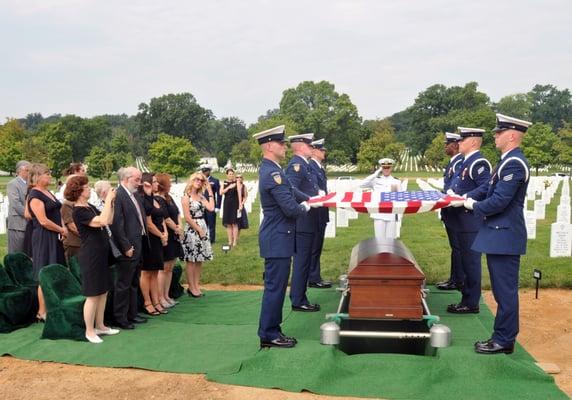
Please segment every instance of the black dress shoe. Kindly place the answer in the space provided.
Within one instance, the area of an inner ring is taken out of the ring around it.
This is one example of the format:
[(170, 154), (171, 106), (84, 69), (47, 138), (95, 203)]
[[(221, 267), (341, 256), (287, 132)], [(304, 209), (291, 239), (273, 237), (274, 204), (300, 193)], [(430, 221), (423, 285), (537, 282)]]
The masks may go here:
[(146, 323), (148, 322), (147, 318), (143, 318), (143, 317), (138, 316), (133, 319), (129, 319), (129, 322), (136, 324)]
[(465, 305), (459, 304), (452, 304), (447, 307), (447, 312), (451, 313), (462, 314), (475, 314), (479, 313), (479, 307), (472, 308)]
[(318, 282), (310, 282), (308, 286), (312, 288), (330, 288), (332, 287), (332, 283), (328, 281), (322, 281)]
[(284, 339), (285, 340), (291, 341), (295, 344), (297, 344), (298, 343), (296, 338), (287, 336), (282, 333), (280, 333), (280, 338)]
[(307, 305), (296, 306), (292, 305), (292, 309), (293, 311), (310, 312), (316, 312), (320, 311), (320, 305), (318, 304), (305, 304)]
[(295, 346), (296, 344), (293, 340), (289, 340), (292, 338), (279, 337), (278, 338), (271, 340), (261, 340), (260, 343), (260, 347), (263, 348), (277, 347), (280, 348), (291, 348)]
[(438, 283), (436, 284), (436, 288), (440, 290), (460, 290), (462, 289), (462, 285), (460, 284), (458, 284), (452, 281), (446, 281), (444, 282)]
[(116, 322), (115, 327), (122, 329), (130, 330), (135, 329), (135, 325), (132, 323), (128, 322), (126, 323), (117, 323)]
[(509, 346), (502, 346), (493, 340), (489, 341), (490, 342), (475, 345), (475, 352), (482, 354), (501, 354), (499, 353), (508, 354), (512, 354), (514, 351), (514, 344)]
[(490, 338), (485, 341), (479, 341), (475, 342), (474, 346), (476, 347), (479, 346), (485, 345), (493, 341), (493, 340), (494, 339)]

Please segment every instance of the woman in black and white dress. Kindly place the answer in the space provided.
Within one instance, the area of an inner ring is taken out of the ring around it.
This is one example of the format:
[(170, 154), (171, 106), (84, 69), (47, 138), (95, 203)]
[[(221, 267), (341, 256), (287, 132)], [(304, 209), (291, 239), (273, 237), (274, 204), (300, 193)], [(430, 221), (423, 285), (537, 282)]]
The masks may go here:
[[(214, 259), (211, 244), (209, 238), (209, 231), (204, 217), (206, 211), (214, 211), (214, 198), (211, 187), (206, 178), (202, 173), (197, 172), (191, 175), (185, 188), (182, 200), (183, 215), (187, 224), (182, 245), (184, 253), (183, 259), (186, 263), (187, 279), (189, 286), (187, 293), (192, 297), (201, 297), (202, 295), (199, 285), (202, 266), (202, 262)], [(208, 200), (203, 196), (204, 190), (208, 191), (209, 196)]]

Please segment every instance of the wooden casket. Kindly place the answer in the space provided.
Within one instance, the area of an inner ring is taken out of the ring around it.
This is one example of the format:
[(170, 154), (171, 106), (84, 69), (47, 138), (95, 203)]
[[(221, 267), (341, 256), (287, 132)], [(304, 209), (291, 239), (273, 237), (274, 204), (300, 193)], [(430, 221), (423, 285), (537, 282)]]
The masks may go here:
[(409, 250), (398, 240), (367, 239), (360, 242), (352, 250), (348, 275), (350, 294), (349, 308), (348, 312), (351, 319), (421, 320), (423, 316), (422, 289), (424, 285), (425, 277)]

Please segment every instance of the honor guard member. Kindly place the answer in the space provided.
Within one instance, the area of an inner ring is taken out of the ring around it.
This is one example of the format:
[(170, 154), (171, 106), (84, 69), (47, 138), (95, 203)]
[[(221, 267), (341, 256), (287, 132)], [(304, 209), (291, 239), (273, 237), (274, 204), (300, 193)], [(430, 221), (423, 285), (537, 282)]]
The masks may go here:
[[(312, 246), (314, 237), (318, 234), (318, 209), (312, 209), (307, 216), (296, 220), (296, 247), (293, 259), (293, 269), (291, 282), (290, 295), (293, 311), (316, 312), (320, 310), (320, 305), (310, 303), (306, 293), (307, 292), (308, 278), (312, 261)], [(295, 197), (298, 202), (307, 201), (312, 197), (321, 194), (315, 175), (310, 168), (309, 159), (312, 153), (312, 147), (313, 133), (308, 133), (288, 137), (293, 154), (294, 154), (285, 170), (286, 175), (293, 188)]]
[[(392, 168), (395, 162), (390, 158), (383, 158), (378, 161), (380, 167), (375, 172), (364, 179), (360, 185), (361, 188), (369, 188), (376, 192), (389, 192), (401, 190), (401, 181), (391, 176)], [(397, 231), (397, 214), (379, 213), (372, 213), (371, 216), (374, 220), (374, 227), (375, 237), (379, 239), (395, 239)]]
[[(220, 194), (220, 181), (212, 176), (211, 175), (212, 170), (212, 166), (208, 164), (205, 164), (200, 167), (201, 171), (207, 178), (208, 182), (211, 186), (215, 207), (214, 211), (205, 211), (205, 220), (207, 224), (209, 231), (209, 237), (211, 244), (215, 243), (216, 235), (216, 215), (220, 209), (222, 196)], [(203, 194), (207, 201), (210, 196), (207, 189)]]
[(523, 136), (531, 123), (497, 113), (497, 124), (494, 129), (496, 146), (501, 152), (501, 158), (490, 179), (485, 200), (477, 201), (469, 196), (465, 202), (465, 207), (473, 211), (483, 221), (472, 247), (474, 251), (485, 253), (494, 297), (498, 305), (492, 337), (488, 340), (475, 343), (475, 352), (485, 354), (512, 353), (519, 328), (519, 308), (518, 289), (520, 256), (526, 253), (527, 235), (523, 212), (530, 173), (530, 168), (527, 160), (520, 148)]
[[(317, 233), (314, 235), (312, 243), (312, 260), (310, 266), (308, 281), (308, 286), (314, 288), (330, 288), (333, 283), (323, 280), (321, 276), (321, 270), (320, 259), (323, 247), (325, 234), (326, 226), (329, 221), (329, 211), (327, 207), (316, 208), (317, 218)], [(326, 155), (326, 149), (324, 145), (324, 139), (320, 139), (312, 142), (312, 156), (309, 163), (310, 169), (314, 174), (316, 178), (319, 190), (327, 195), (327, 179), (325, 170), (323, 165)]]
[[(447, 281), (436, 283), (437, 289), (444, 290), (461, 290), (464, 280), (464, 275), (461, 263), (461, 256), (458, 238), (450, 226), (450, 222), (448, 218), (448, 213), (452, 210), (449, 208), (443, 208), (441, 211), (441, 219), (445, 227), (451, 249), (451, 260), (450, 275)], [(444, 183), (443, 192), (447, 192), (454, 176), (459, 171), (464, 157), (459, 152), (459, 142), (461, 138), (459, 134), (446, 132), (445, 135), (445, 153), (451, 158), (444, 171)]]
[[(481, 293), (481, 253), (471, 249), (481, 222), (479, 218), (470, 210), (463, 208), (462, 203), (456, 208), (452, 208), (448, 215), (449, 225), (454, 235), (458, 238), (461, 255), (461, 262), (465, 278), (462, 290), (462, 298), (459, 304), (450, 304), (447, 308), (448, 312), (461, 314), (478, 313)], [(482, 143), (482, 137), (485, 131), (482, 129), (458, 127), (461, 138), (459, 145), (459, 152), (463, 155), (464, 159), (457, 174), (453, 178), (450, 187), (447, 191), (448, 194), (467, 197), (476, 197), (480, 199), (485, 196), (480, 187), (487, 184), (490, 177), (491, 165), (481, 154), (479, 150)]]
[(305, 214), (310, 208), (308, 204), (304, 202), (300, 204), (296, 201), (290, 184), (278, 162), (285, 157), (286, 147), (284, 141), (285, 126), (283, 125), (252, 135), (262, 147), (263, 157), (259, 172), (259, 191), (263, 217), (259, 232), (259, 241), (260, 255), (264, 260), (264, 291), (262, 299), (258, 333), (260, 339), (261, 347), (282, 347), (287, 348), (294, 347), (297, 342), (294, 338), (286, 336), (281, 332), (282, 311), (290, 270), (291, 259), (295, 249), (295, 234), (296, 218)]

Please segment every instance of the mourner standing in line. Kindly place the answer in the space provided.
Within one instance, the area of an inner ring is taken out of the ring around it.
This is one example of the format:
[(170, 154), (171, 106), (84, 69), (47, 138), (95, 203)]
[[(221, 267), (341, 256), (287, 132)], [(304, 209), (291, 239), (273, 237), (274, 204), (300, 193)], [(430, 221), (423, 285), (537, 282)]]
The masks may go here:
[(17, 176), (7, 184), (7, 193), (9, 205), (7, 221), (8, 239), (8, 253), (24, 252), (24, 240), (27, 222), (24, 216), (25, 206), (25, 202), (27, 191), (27, 183), (29, 172), (30, 162), (23, 160), (17, 163), (15, 168)]
[[(320, 207), (316, 209), (317, 217), (317, 233), (313, 236), (312, 247), (312, 259), (309, 272), (308, 281), (308, 286), (314, 288), (329, 288), (332, 286), (331, 282), (323, 280), (321, 276), (321, 267), (320, 260), (324, 242), (326, 226), (329, 221), (329, 211), (327, 207)], [(324, 139), (311, 142), (312, 148), (312, 156), (309, 163), (310, 169), (316, 176), (318, 187), (325, 195), (328, 192), (327, 185), (327, 178), (323, 163), (326, 157), (326, 149), (324, 145)]]
[(283, 334), (281, 329), (283, 304), (290, 271), (291, 258), (295, 249), (295, 238), (296, 218), (305, 215), (310, 208), (308, 204), (304, 202), (300, 204), (296, 201), (290, 184), (278, 162), (285, 157), (286, 147), (284, 140), (285, 125), (283, 125), (258, 133), (253, 136), (261, 146), (263, 154), (259, 172), (259, 185), (260, 201), (263, 213), (263, 218), (259, 233), (259, 241), (260, 255), (264, 260), (264, 290), (262, 300), (258, 332), (261, 347), (276, 347), (287, 348), (294, 347), (297, 343), (296, 339)]
[[(464, 280), (464, 275), (461, 262), (461, 255), (459, 241), (457, 236), (452, 229), (450, 225), (449, 215), (451, 208), (441, 208), (441, 219), (445, 227), (451, 250), (451, 262), (449, 278), (445, 281), (436, 284), (437, 289), (444, 290), (461, 290)], [(463, 159), (463, 155), (459, 153), (459, 142), (461, 138), (459, 134), (446, 132), (445, 135), (445, 152), (450, 158), (449, 162), (445, 169), (443, 177), (444, 181), (443, 192), (447, 192), (455, 175), (459, 172)]]
[[(462, 207), (452, 208), (448, 213), (449, 226), (458, 239), (463, 270), (465, 277), (461, 302), (457, 304), (450, 304), (447, 308), (447, 312), (460, 314), (479, 313), (479, 304), (481, 293), (481, 253), (476, 251), (471, 248), (481, 223), (471, 210), (468, 210)], [(455, 175), (447, 192), (453, 195), (473, 197), (480, 199), (485, 196), (480, 187), (488, 182), (490, 177), (491, 165), (482, 155), (479, 150), (481, 146), (484, 129), (458, 127), (461, 138), (459, 145), (459, 151), (464, 156), (464, 160), (457, 175)]]
[[(319, 234), (318, 229), (318, 209), (313, 209), (308, 212), (307, 217), (296, 219), (295, 244), (295, 251), (293, 261), (293, 267), (291, 283), (290, 296), (293, 311), (310, 312), (316, 312), (320, 310), (319, 304), (311, 304), (307, 296), (307, 289), (310, 266), (312, 262), (312, 245), (314, 237)], [(288, 138), (294, 154), (287, 167), (285, 173), (294, 190), (294, 196), (298, 202), (306, 201), (320, 193), (316, 178), (309, 165), (309, 159), (312, 153), (312, 145), (313, 133), (295, 135)]]
[(472, 247), (473, 251), (485, 253), (494, 297), (498, 305), (492, 337), (488, 340), (475, 342), (475, 352), (485, 354), (512, 353), (519, 329), (519, 308), (518, 289), (520, 256), (526, 253), (527, 235), (523, 212), (530, 173), (529, 163), (520, 148), (524, 133), (532, 123), (497, 113), (497, 124), (494, 129), (496, 146), (502, 153), (501, 158), (491, 177), (485, 200), (477, 201), (469, 196), (465, 202), (465, 207), (473, 211), (482, 222)]
[[(220, 181), (216, 178), (211, 175), (212, 170), (212, 166), (208, 164), (201, 165), (201, 171), (208, 181), (210, 185), (214, 199), (215, 209), (211, 211), (206, 210), (205, 215), (205, 219), (207, 226), (209, 230), (209, 239), (211, 244), (215, 243), (216, 237), (216, 216), (220, 209), (222, 197), (219, 192), (220, 192)], [(208, 190), (203, 193), (203, 194), (208, 202), (210, 194)]]
[[(401, 190), (401, 180), (394, 178), (391, 174), (394, 160), (389, 158), (383, 158), (378, 161), (380, 167), (375, 172), (364, 179), (360, 185), (361, 188), (369, 188), (376, 192), (389, 192)], [(372, 213), (371, 217), (374, 221), (374, 227), (375, 237), (379, 239), (395, 239), (397, 234), (397, 225), (398, 215), (386, 213)]]

